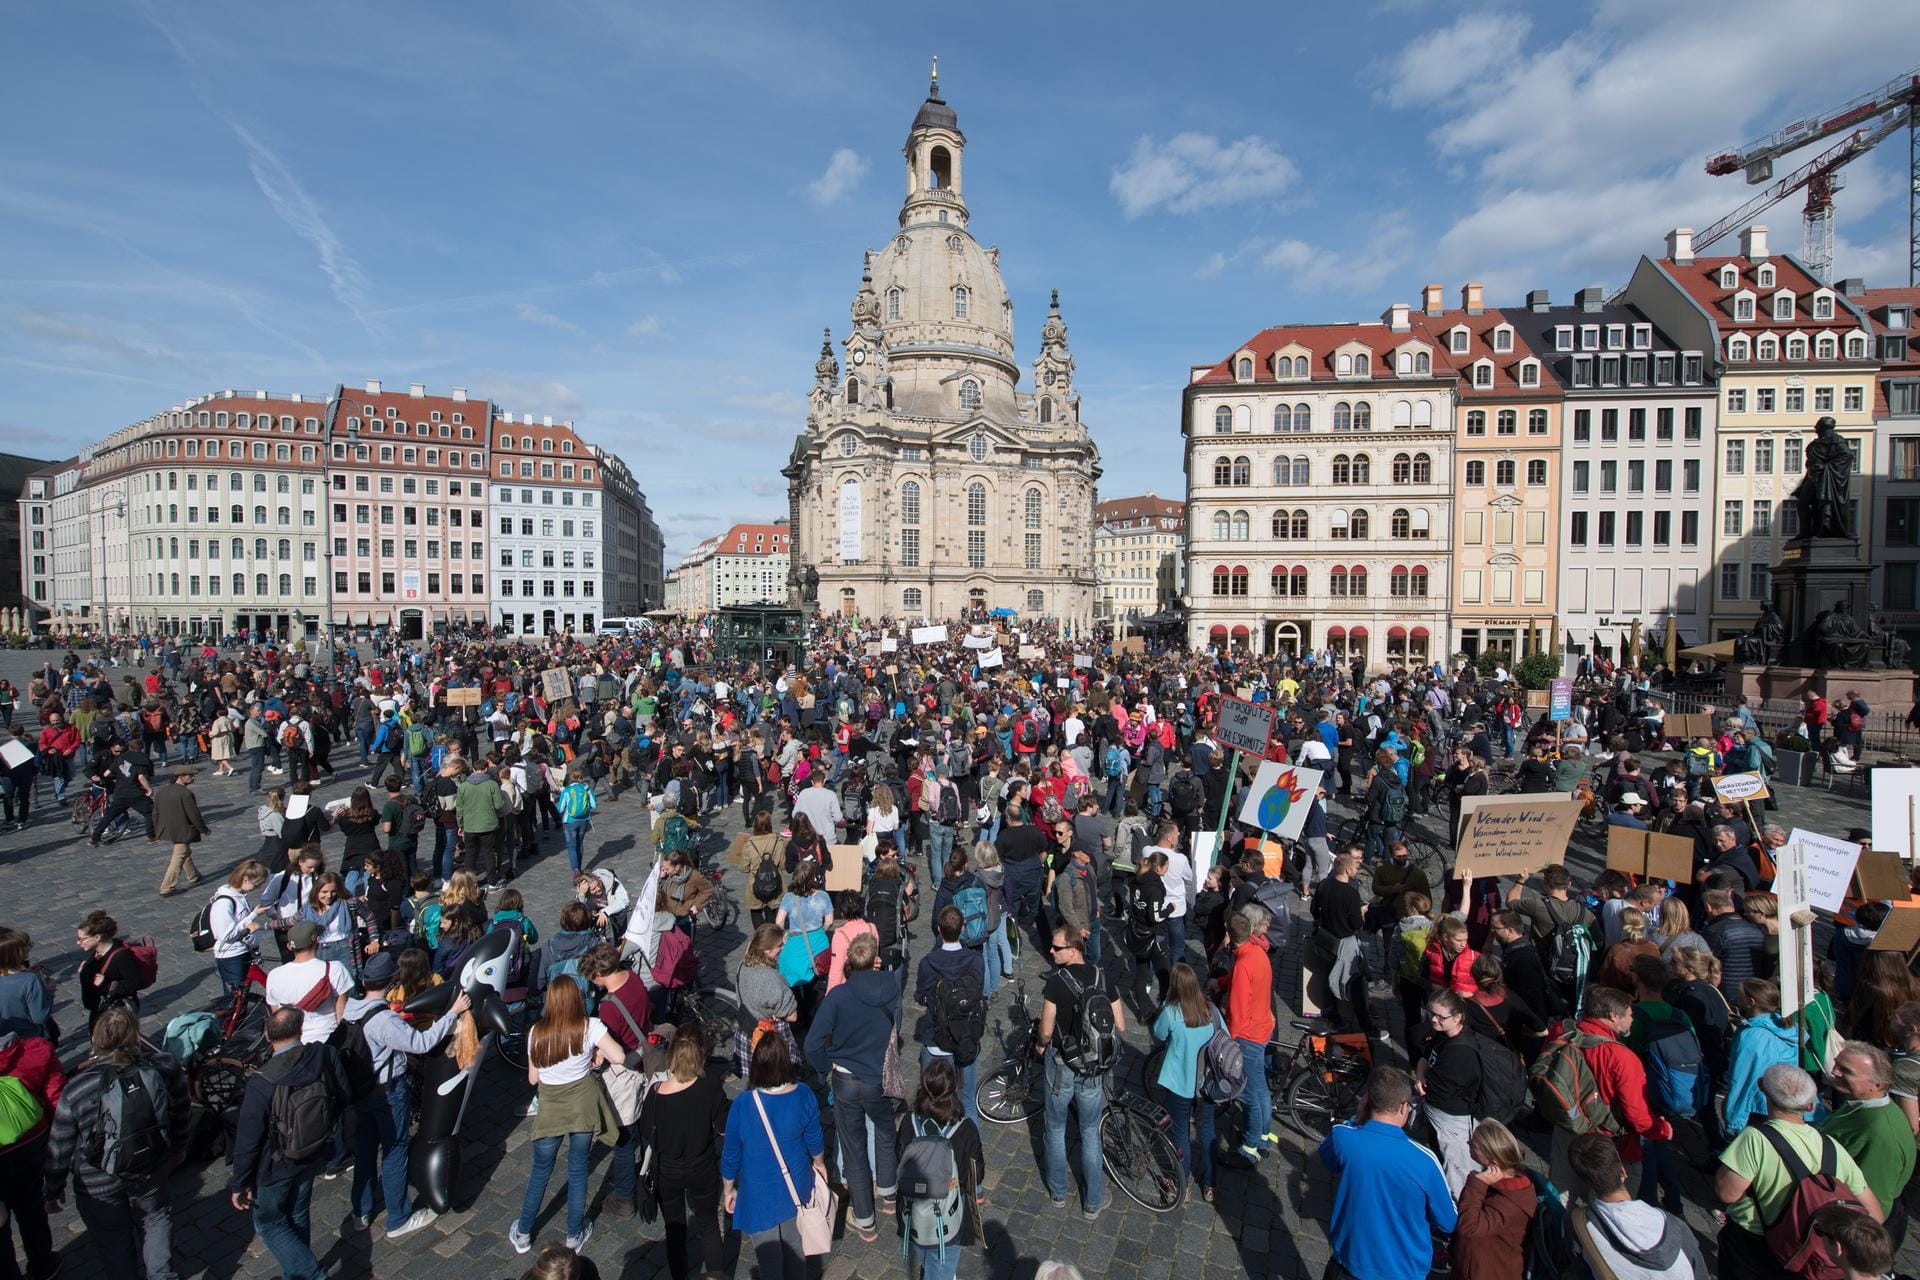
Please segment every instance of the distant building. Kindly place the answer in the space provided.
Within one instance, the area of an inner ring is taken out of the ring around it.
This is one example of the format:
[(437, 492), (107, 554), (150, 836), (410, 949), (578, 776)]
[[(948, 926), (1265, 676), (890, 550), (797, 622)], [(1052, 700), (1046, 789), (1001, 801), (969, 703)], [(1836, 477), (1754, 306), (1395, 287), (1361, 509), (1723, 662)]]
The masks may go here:
[(1160, 498), (1150, 491), (1145, 495), (1101, 501), (1095, 504), (1094, 554), (1096, 577), (1094, 615), (1095, 621), (1138, 620), (1170, 606), (1185, 593), (1186, 506), (1182, 501)]
[[(0, 544), (10, 548), (17, 571), (0, 590), (0, 607), (24, 605), (36, 621), (59, 612), (61, 602), (61, 567), (73, 559), (75, 543), (81, 556), (87, 551), (83, 528), (73, 544), (63, 543), (56, 522), (56, 504), (78, 484), (78, 458), (42, 465), (25, 476), (16, 495), (20, 519), (0, 534)], [(84, 562), (77, 582), (69, 584), (84, 587)], [(84, 595), (69, 602), (77, 607)], [(74, 533), (71, 520), (66, 531), (70, 536)], [(18, 583), (17, 593), (10, 590), (12, 583)]]
[(792, 540), (790, 528), (784, 520), (771, 523), (736, 523), (722, 535), (702, 541), (666, 578), (673, 603), (666, 605), (692, 617), (724, 607), (762, 603), (787, 604)]
[(1869, 533), (1876, 576), (1873, 597), (1887, 616), (1888, 626), (1920, 653), (1920, 352), (1914, 348), (1915, 317), (1920, 316), (1920, 288), (1854, 289), (1858, 282), (1842, 281), (1841, 289), (1863, 306), (1874, 325), (1879, 370), (1875, 412), (1874, 471), (1876, 482)]

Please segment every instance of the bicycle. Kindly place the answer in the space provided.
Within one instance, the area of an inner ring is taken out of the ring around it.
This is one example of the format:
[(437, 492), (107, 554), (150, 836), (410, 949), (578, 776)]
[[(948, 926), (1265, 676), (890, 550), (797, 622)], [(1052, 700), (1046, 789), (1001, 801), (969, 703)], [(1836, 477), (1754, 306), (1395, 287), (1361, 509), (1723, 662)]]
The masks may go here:
[(741, 1026), (741, 1009), (737, 995), (733, 991), (720, 988), (704, 991), (688, 986), (679, 991), (681, 1021), (699, 1024), (707, 1040), (709, 1061), (729, 1062), (733, 1059), (735, 1034)]
[[(70, 815), (71, 824), (83, 833), (89, 833), (109, 807), (109, 797), (105, 788), (95, 785), (88, 787), (84, 793), (73, 802)], [(102, 834), (102, 843), (113, 843), (126, 833), (129, 823), (127, 815), (123, 814), (120, 820)]]
[(1353, 1115), (1373, 1067), (1372, 1046), (1364, 1032), (1335, 1032), (1324, 1019), (1291, 1019), (1291, 1026), (1302, 1034), (1278, 1069), (1282, 1087), (1272, 1093), (1290, 1126), (1303, 1137), (1316, 1143), (1325, 1139), (1334, 1125)]
[(708, 870), (703, 872), (712, 884), (712, 892), (699, 910), (699, 919), (703, 925), (716, 930), (721, 930), (730, 927), (738, 917), (740, 907), (737, 900), (724, 882), (723, 873), (718, 870)]
[(257, 962), (249, 966), (246, 980), (219, 1012), (219, 1038), (189, 1065), (191, 1094), (210, 1111), (221, 1114), (238, 1111), (248, 1079), (272, 1053), (265, 1034), (268, 1011), (264, 993), (266, 975)]
[(1126, 1086), (1114, 1087), (1109, 1076), (1109, 1094), (1101, 1122), (1102, 1161), (1110, 1179), (1134, 1202), (1154, 1213), (1170, 1213), (1183, 1203), (1188, 1172), (1170, 1132), (1172, 1119), (1167, 1110)]
[(1040, 1112), (1044, 1105), (1044, 1081), (1040, 1057), (1032, 1052), (1032, 1019), (1024, 986), (1016, 984), (1009, 1012), (1014, 1017), (1011, 1032), (1005, 1019), (996, 1020), (996, 1037), (1001, 1043), (1004, 1060), (1000, 1066), (980, 1078), (976, 1088), (976, 1106), (982, 1118), (995, 1124), (1011, 1124), (1024, 1122)]

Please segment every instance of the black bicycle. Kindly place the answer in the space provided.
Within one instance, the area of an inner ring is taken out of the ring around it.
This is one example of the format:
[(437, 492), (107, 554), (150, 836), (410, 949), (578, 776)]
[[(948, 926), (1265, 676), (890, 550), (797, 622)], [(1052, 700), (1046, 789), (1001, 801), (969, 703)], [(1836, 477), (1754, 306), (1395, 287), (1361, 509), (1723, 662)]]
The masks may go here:
[(1033, 1052), (1033, 1021), (1024, 986), (1015, 984), (1010, 1008), (1011, 1030), (1007, 1019), (997, 1020), (995, 1037), (1002, 1045), (1003, 1063), (981, 1078), (976, 1088), (976, 1105), (982, 1118), (995, 1124), (1011, 1124), (1024, 1122), (1040, 1112), (1044, 1105), (1044, 1076), (1040, 1056)]

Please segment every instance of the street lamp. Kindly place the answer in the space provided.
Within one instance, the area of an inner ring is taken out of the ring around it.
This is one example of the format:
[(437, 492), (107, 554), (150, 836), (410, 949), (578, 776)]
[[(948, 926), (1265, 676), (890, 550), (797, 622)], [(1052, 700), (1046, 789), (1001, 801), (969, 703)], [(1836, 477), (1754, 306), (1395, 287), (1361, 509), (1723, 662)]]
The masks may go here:
[[(100, 520), (100, 561), (102, 572), (102, 602), (103, 630), (110, 638), (111, 632), (110, 578), (107, 562), (106, 545), (105, 518), (109, 508), (103, 501), (99, 510)], [(119, 519), (125, 522), (127, 509), (124, 497), (115, 497), (112, 509)]]

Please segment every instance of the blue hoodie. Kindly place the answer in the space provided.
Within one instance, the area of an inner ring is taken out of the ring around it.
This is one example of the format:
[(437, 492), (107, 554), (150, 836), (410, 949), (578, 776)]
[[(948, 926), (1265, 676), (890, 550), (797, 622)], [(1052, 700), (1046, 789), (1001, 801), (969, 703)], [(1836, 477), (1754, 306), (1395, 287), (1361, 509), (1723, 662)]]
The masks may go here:
[(856, 1078), (875, 1084), (882, 1082), (887, 1044), (894, 1031), (894, 1008), (902, 993), (899, 975), (878, 970), (850, 971), (845, 982), (826, 996), (806, 1037), (805, 1052), (809, 1060), (825, 1072), (829, 1065), (847, 1068)]
[(1746, 1128), (1752, 1113), (1766, 1111), (1766, 1103), (1759, 1090), (1760, 1078), (1769, 1067), (1780, 1064), (1797, 1065), (1799, 1056), (1796, 1029), (1783, 1025), (1777, 1013), (1767, 1013), (1751, 1019), (1734, 1035), (1725, 1105), (1726, 1129), (1730, 1138)]

